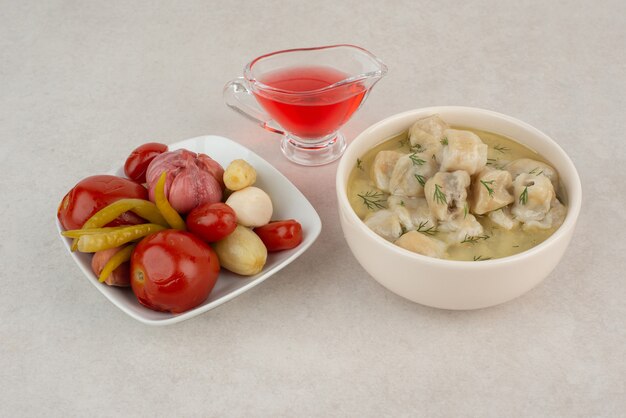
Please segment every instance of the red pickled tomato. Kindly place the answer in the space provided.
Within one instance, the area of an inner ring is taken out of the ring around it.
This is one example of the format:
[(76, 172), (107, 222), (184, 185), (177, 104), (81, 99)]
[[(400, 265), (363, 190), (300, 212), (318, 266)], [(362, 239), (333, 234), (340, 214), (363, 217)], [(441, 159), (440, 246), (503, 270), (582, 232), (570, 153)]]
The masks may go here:
[(268, 251), (272, 252), (295, 248), (297, 246), (302, 242), (302, 227), (296, 220), (284, 220), (282, 221), (275, 221), (263, 226), (255, 228), (254, 231), (260, 238), (265, 245)]
[(146, 183), (146, 171), (151, 161), (157, 156), (167, 151), (169, 146), (159, 143), (146, 143), (133, 150), (126, 160), (124, 167), (124, 171), (127, 177), (137, 182), (142, 183)]
[(223, 203), (205, 203), (195, 208), (187, 215), (186, 224), (189, 231), (207, 242), (216, 242), (224, 238), (233, 232), (237, 225), (237, 219), (234, 210), (229, 206)]
[(141, 304), (153, 310), (177, 313), (182, 313), (199, 305), (207, 299), (217, 280), (220, 268), (218, 257), (214, 250), (206, 243), (191, 233), (175, 230), (164, 230), (151, 235), (143, 239), (134, 250), (131, 259), (131, 285), (134, 293)]
[[(110, 175), (95, 175), (83, 179), (70, 190), (63, 199), (58, 209), (57, 216), (64, 229), (68, 230), (81, 228), (86, 221), (97, 212), (112, 203), (123, 198), (148, 199), (148, 191), (141, 185), (127, 179)], [(113, 226), (135, 224), (146, 222), (132, 212), (126, 212), (106, 226)]]

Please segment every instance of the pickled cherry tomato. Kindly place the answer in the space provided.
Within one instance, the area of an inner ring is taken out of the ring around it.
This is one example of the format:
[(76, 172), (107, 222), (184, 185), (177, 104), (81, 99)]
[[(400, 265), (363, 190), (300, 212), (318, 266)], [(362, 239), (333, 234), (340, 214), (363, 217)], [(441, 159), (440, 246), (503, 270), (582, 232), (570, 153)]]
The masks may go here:
[(146, 183), (146, 171), (151, 161), (157, 156), (167, 151), (168, 147), (167, 145), (158, 143), (146, 143), (133, 150), (127, 159), (124, 166), (124, 171), (127, 177), (137, 182), (142, 183)]
[(295, 248), (302, 242), (302, 227), (296, 220), (284, 220), (282, 221), (275, 221), (263, 226), (255, 228), (254, 232), (259, 236), (269, 252), (273, 252)]
[(216, 242), (224, 238), (234, 231), (237, 225), (237, 218), (233, 209), (229, 206), (223, 203), (209, 203), (203, 204), (193, 209), (187, 216), (186, 221), (187, 229), (198, 237), (207, 242)]

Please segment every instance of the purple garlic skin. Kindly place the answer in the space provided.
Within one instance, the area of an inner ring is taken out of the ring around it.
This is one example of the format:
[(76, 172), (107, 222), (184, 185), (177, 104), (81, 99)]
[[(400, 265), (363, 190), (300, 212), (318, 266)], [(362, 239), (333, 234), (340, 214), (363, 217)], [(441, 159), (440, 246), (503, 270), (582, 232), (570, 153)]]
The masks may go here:
[(162, 172), (166, 171), (165, 194), (173, 208), (182, 215), (186, 214), (199, 205), (206, 203), (213, 203), (221, 201), (223, 190), (223, 176), (224, 170), (219, 163), (204, 154), (198, 154), (185, 150), (177, 150), (163, 153), (155, 158), (148, 167), (146, 174), (150, 200), (154, 202), (154, 189)]

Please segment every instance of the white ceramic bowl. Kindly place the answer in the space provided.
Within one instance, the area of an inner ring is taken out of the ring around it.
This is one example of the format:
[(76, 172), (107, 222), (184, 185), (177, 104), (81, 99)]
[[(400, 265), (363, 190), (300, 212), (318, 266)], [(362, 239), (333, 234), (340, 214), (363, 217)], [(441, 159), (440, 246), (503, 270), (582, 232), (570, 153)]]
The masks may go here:
[[(392, 116), (368, 128), (352, 141), (341, 160), (337, 171), (336, 186), (341, 225), (347, 242), (357, 260), (370, 275), (389, 290), (414, 302), (437, 308), (461, 310), (484, 308), (505, 302), (524, 294), (539, 283), (551, 272), (561, 259), (571, 239), (580, 210), (582, 197), (581, 184), (577, 171), (570, 159), (554, 140), (532, 126), (511, 117), (494, 112), (475, 108), (446, 106), (417, 109)], [(567, 215), (561, 227), (545, 241), (535, 247), (516, 255), (498, 259), (476, 262), (443, 260), (424, 256), (410, 252), (387, 241), (370, 230), (358, 217), (350, 205), (346, 193), (348, 177), (358, 158), (379, 143), (405, 130), (417, 119), (437, 113), (451, 125), (466, 126), (499, 134), (512, 138), (534, 150), (547, 159), (558, 171), (566, 193)]]
[[(273, 219), (296, 219), (301, 223), (303, 230), (303, 242), (297, 247), (293, 249), (269, 254), (266, 264), (261, 272), (253, 276), (241, 277), (222, 268), (215, 286), (206, 301), (190, 310), (180, 314), (153, 311), (139, 304), (131, 289), (108, 286), (98, 282), (97, 278), (91, 270), (91, 254), (70, 251), (70, 240), (60, 236), (68, 252), (90, 282), (112, 303), (130, 316), (148, 325), (166, 325), (176, 323), (196, 316), (214, 308), (253, 288), (294, 261), (308, 249), (321, 233), (321, 221), (316, 211), (307, 199), (291, 182), (269, 163), (245, 147), (229, 139), (218, 136), (210, 135), (190, 139), (169, 145), (170, 150), (183, 148), (191, 151), (205, 153), (225, 167), (234, 159), (244, 159), (256, 169), (258, 176), (257, 185), (271, 196), (274, 207)], [(123, 167), (108, 173), (124, 177)], [(56, 219), (57, 229), (62, 230), (60, 223)]]

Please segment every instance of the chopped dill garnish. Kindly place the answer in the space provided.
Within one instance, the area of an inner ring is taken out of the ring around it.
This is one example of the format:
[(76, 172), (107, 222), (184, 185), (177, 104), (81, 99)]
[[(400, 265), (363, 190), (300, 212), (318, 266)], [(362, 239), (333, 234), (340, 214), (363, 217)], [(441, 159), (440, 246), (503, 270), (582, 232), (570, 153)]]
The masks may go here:
[(426, 186), (425, 185), (425, 180), (423, 176), (419, 174), (415, 173), (414, 176), (422, 187)]
[(401, 200), (400, 202), (400, 206), (403, 206), (404, 208), (405, 204), (404, 200)]
[(502, 146), (498, 144), (497, 143), (494, 147), (494, 151), (495, 150), (501, 153), (504, 153), (510, 150), (510, 148)]
[(362, 160), (358, 158), (357, 157), (357, 162), (356, 164), (357, 168), (363, 171), (364, 170), (362, 164)]
[(433, 226), (426, 228), (426, 224), (427, 226), (429, 222), (428, 220), (420, 222), (417, 228), (417, 232), (421, 232), (428, 235), (433, 235), (437, 233), (438, 232), (437, 227)]
[(540, 170), (540, 167), (537, 167), (535, 168), (529, 172), (530, 175), (534, 174), (536, 176), (543, 174), (543, 170)]
[(480, 180), (480, 182), (487, 190), (490, 197), (493, 197), (494, 191), (495, 190), (491, 187), (489, 186), (493, 186), (495, 181), (495, 180), (486, 181), (482, 180)]
[(407, 138), (403, 139), (402, 139), (398, 142), (399, 148), (401, 148), (408, 144), (409, 143), (409, 139)]
[(465, 237), (461, 243), (469, 243), (474, 244), (478, 242), (480, 240), (486, 240), (490, 238), (490, 236), (485, 234), (481, 235), (471, 236), (467, 234), (466, 233)]
[(483, 258), (482, 255), (478, 255), (473, 257), (473, 261), (483, 261), (492, 259), (491, 257), (487, 257)]
[(384, 204), (386, 200), (383, 193), (376, 191), (368, 191), (364, 194), (356, 194), (363, 200), (363, 204), (370, 210), (381, 209), (385, 208)]
[(464, 218), (465, 220), (469, 212), (469, 209), (467, 201), (464, 204)]
[(442, 191), (440, 185), (436, 184), (435, 185), (435, 189), (434, 194), (433, 196), (435, 201), (439, 204), (447, 204), (447, 200), (445, 195)]
[(493, 167), (496, 169), (501, 170), (507, 165), (507, 163), (501, 164), (497, 164), (501, 161), (498, 159), (492, 158), (488, 158), (487, 161), (486, 165)]
[(526, 186), (523, 191), (520, 195), (519, 200), (520, 203), (524, 205), (528, 202), (528, 186)]
[(416, 153), (412, 153), (414, 154), (409, 155), (409, 157), (413, 163), (413, 165), (415, 165), (419, 166), (423, 165), (426, 161), (418, 157)]
[(519, 248), (519, 245), (515, 245), (513, 246), (511, 247), (513, 248)]
[(444, 136), (440, 141), (442, 145), (448, 145), (448, 138)]

